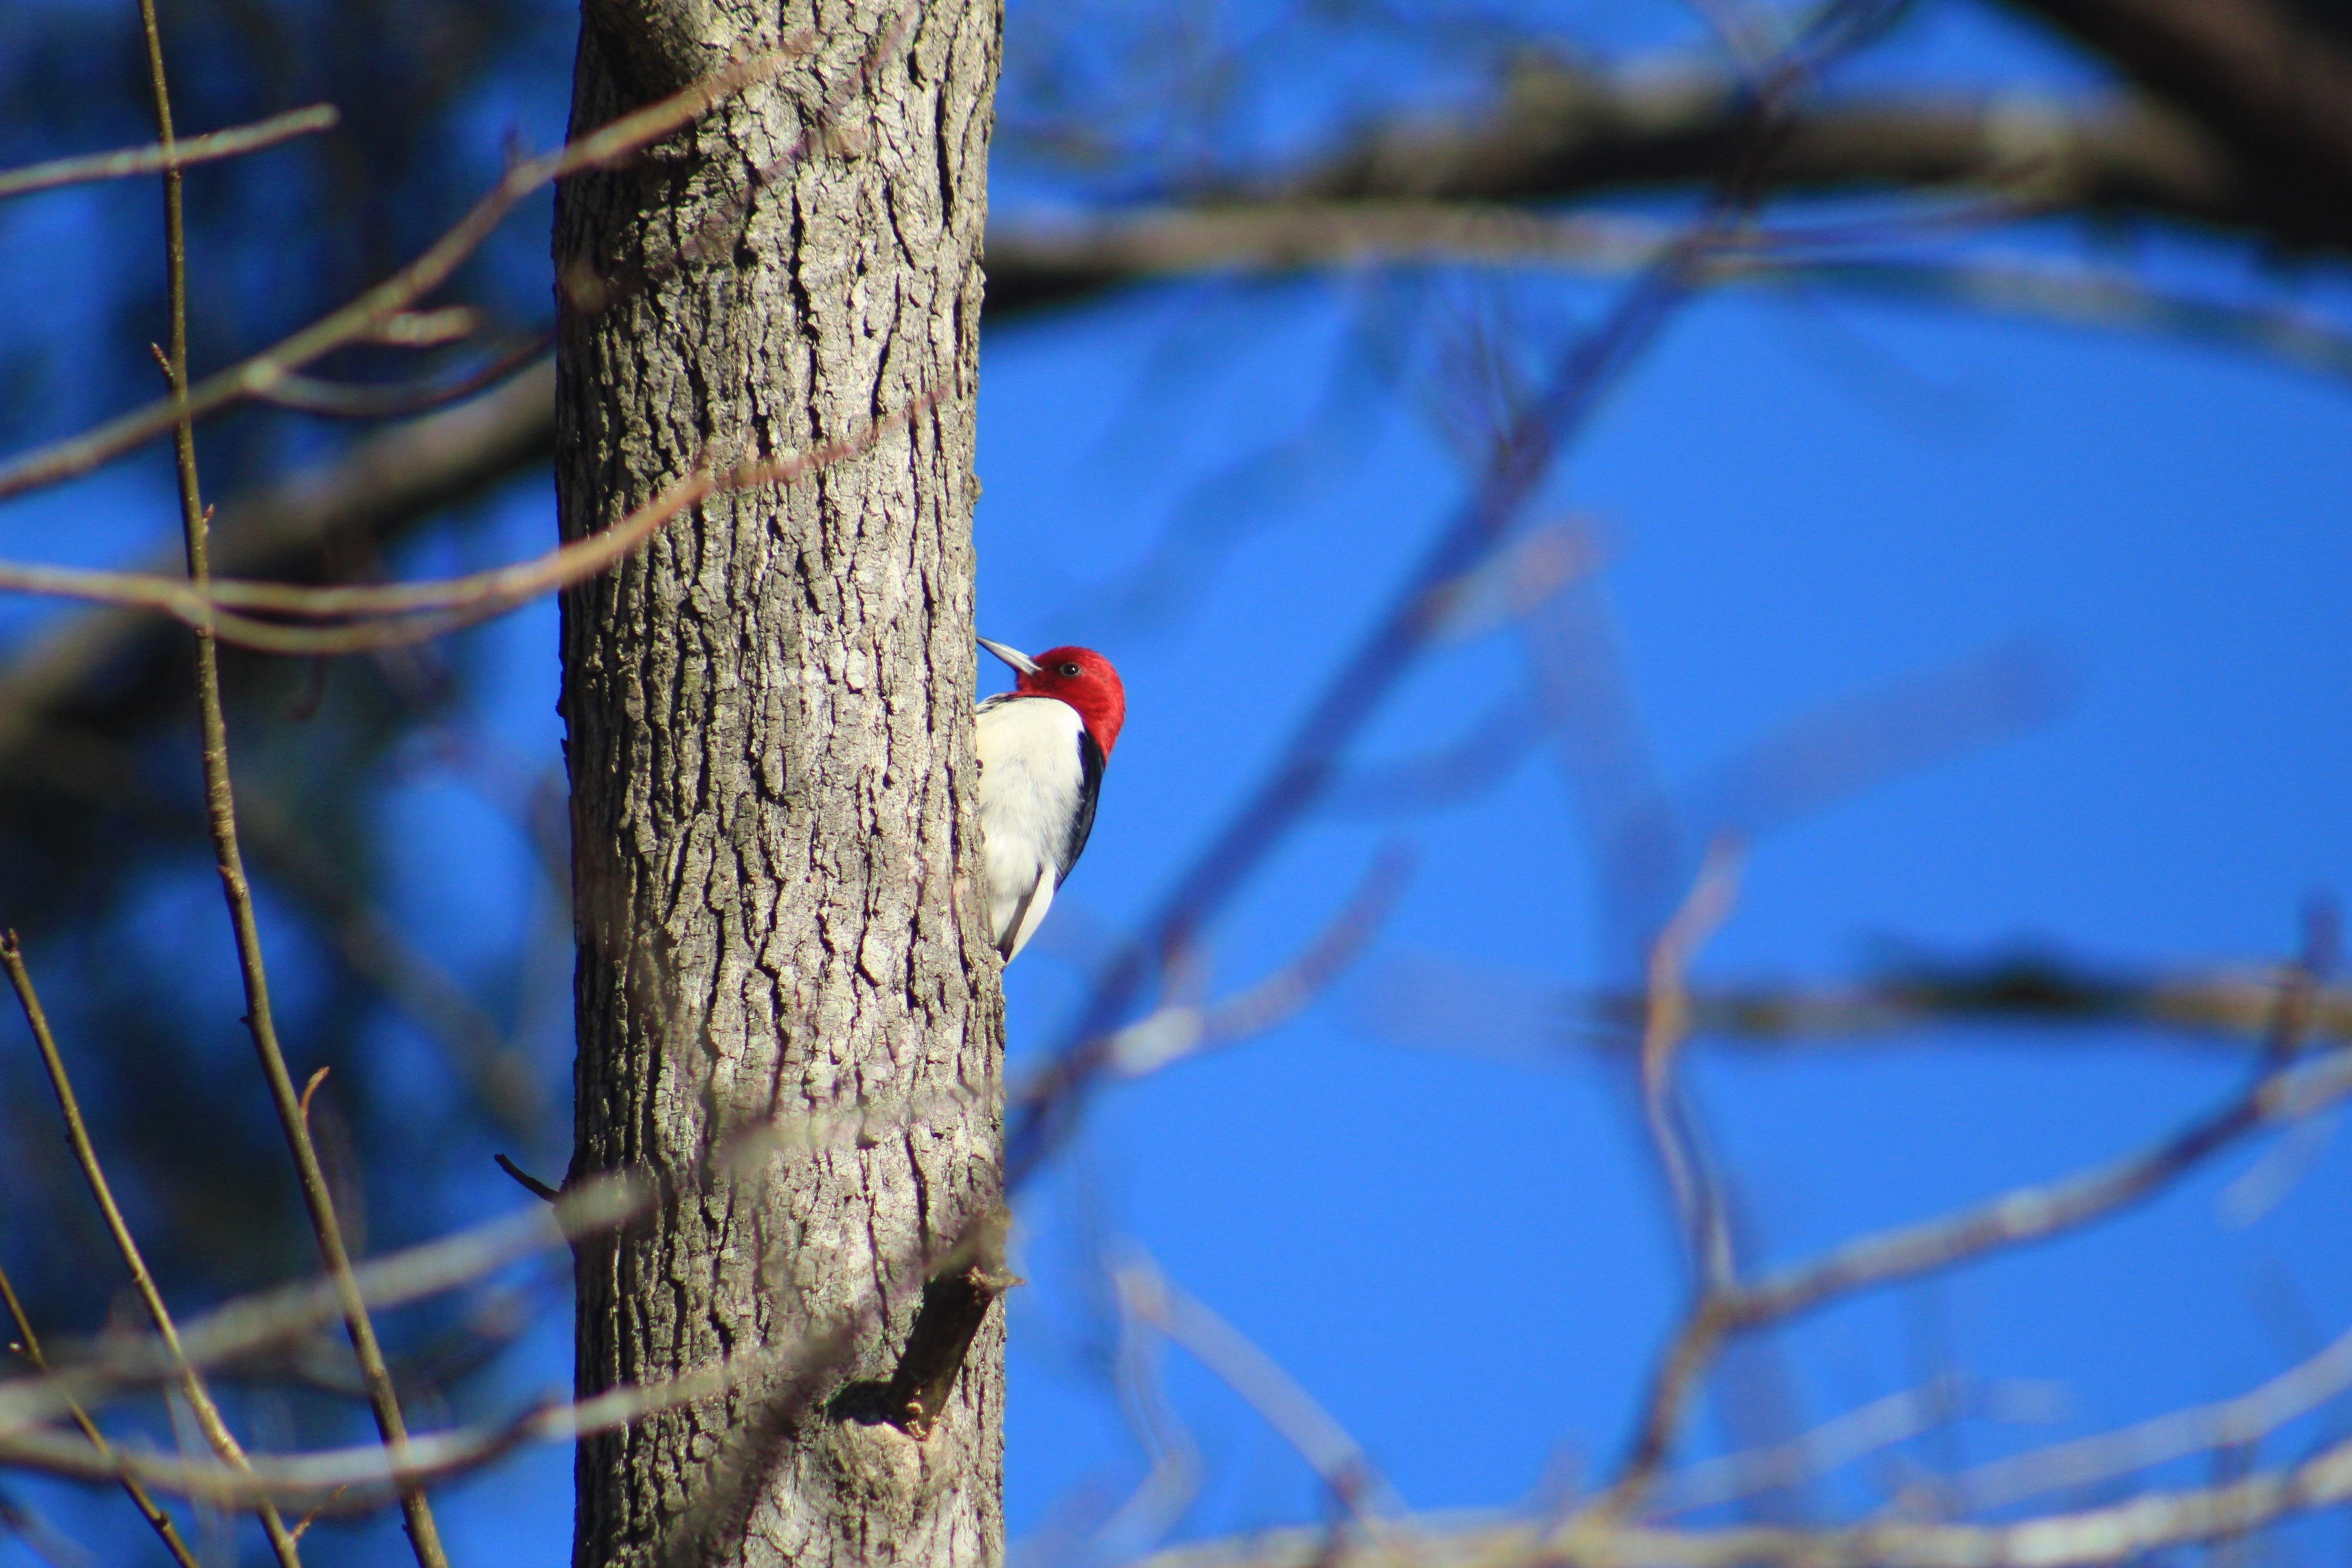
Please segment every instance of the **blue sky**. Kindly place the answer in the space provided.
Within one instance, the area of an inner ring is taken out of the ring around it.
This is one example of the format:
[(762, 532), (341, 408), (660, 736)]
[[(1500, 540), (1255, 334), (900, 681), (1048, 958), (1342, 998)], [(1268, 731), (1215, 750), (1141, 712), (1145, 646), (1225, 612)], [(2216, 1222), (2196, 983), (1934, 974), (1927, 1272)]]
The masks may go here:
[[(1964, 957), (2028, 943), (2119, 968), (2263, 960), (2293, 949), (2302, 904), (2352, 866), (2352, 754), (2333, 717), (2352, 681), (2339, 608), (2347, 576), (2344, 389), (2208, 350), (1843, 302), (1722, 298), (1691, 310), (1581, 442), (1555, 492), (1614, 541), (1606, 583), (1661, 769), (1682, 778), (1791, 716), (2023, 635), (2063, 674), (2068, 702), (2049, 724), (1838, 805), (1756, 846), (1738, 909), (1700, 967), (1702, 977), (1825, 978), (1853, 973), (1871, 941), (1894, 937)], [(1605, 1464), (1677, 1300), (1676, 1264), (1638, 1145), (1606, 1075), (1518, 1040), (1419, 1051), (1385, 1038), (1342, 994), (1273, 1036), (1108, 1095), (1078, 1165), (1121, 1229), (1254, 1336), (1348, 1422), (1416, 1507), (1508, 1503), (1564, 1448)], [(1941, 1318), (1955, 1364), (1977, 1375), (2063, 1384), (2080, 1431), (2221, 1395), (2285, 1365), (2275, 1301), (2284, 1278), (2317, 1324), (2341, 1323), (2352, 1294), (2335, 1226), (2351, 1171), (2331, 1144), (2284, 1203), (2251, 1228), (2223, 1223), (2210, 1180), (2103, 1233), (1826, 1316), (1790, 1338), (1807, 1419), (1921, 1380), (1907, 1320)], [(2027, 1039), (1960, 1030), (1790, 1062), (1698, 1056), (1697, 1083), (1771, 1261), (2130, 1150), (2235, 1085), (2236, 1066), (2120, 1033)], [(1256, 522), (1182, 629), (1117, 647), (1134, 714), (1087, 860), (1065, 896), (1111, 919), (1143, 909), (1248, 780), (1462, 481), (1404, 423), (1310, 495)], [(1187, 310), (1225, 312), (1242, 366), (1193, 396), (1153, 404), (1169, 430), (1287, 428), (1332, 291), (1304, 285), (1255, 290), (1245, 304), (1169, 295), (994, 339), (985, 370), (982, 597), (994, 635), (1045, 640), (1067, 588), (1035, 589), (1027, 560), (1149, 531), (1185, 472), (1147, 489), (1086, 448), (1084, 428), (1127, 362), (1118, 336), (1156, 337)], [(1239, 983), (1274, 966), (1336, 905), (1387, 834), (1404, 835), (1421, 858), (1411, 895), (1363, 968), (1437, 954), (1526, 985), (1593, 980), (1592, 879), (1556, 778), (1533, 758), (1481, 799), (1395, 825), (1324, 824), (1304, 832), (1215, 935), (1221, 972)], [(1015, 1517), (1038, 1518), (1077, 1466), (1110, 1469), (1118, 1429), (1095, 1378), (1059, 1362), (1053, 1285), (1015, 1302), (1013, 1490)], [(1259, 1479), (1209, 1492), (1192, 1523), (1209, 1530), (1310, 1513), (1311, 1482), (1232, 1397), (1182, 1374), (1177, 1386), (1208, 1448)], [(1384, 717), (1371, 756), (1461, 734), (1519, 672), (1504, 632), (1442, 653)], [(1015, 1034), (1031, 1037), (1069, 988), (1043, 963), (1013, 974)], [(1996, 1452), (2019, 1434), (1968, 1430), (1967, 1451)]]
[[(2065, 696), (2048, 722), (1832, 805), (1754, 845), (1735, 914), (1698, 966), (1703, 980), (1851, 977), (1888, 940), (1960, 958), (2030, 945), (2122, 971), (2271, 961), (2294, 949), (2305, 899), (2352, 885), (2352, 641), (2344, 634), (2352, 580), (2352, 387), (2209, 343), (2061, 328), (1838, 294), (1712, 295), (1683, 312), (1573, 446), (1539, 513), (1580, 517), (1607, 546), (1604, 592), (1660, 773), (1680, 782), (1801, 714), (2021, 641)], [(1084, 1526), (1133, 1486), (1143, 1463), (1106, 1381), (1088, 1237), (1139, 1248), (1268, 1352), (1347, 1426), (1414, 1508), (1502, 1506), (1612, 1461), (1682, 1295), (1674, 1245), (1619, 1083), (1508, 1004), (1602, 979), (1593, 869), (1556, 769), (1537, 749), (1469, 800), (1411, 817), (1310, 821), (1210, 934), (1221, 988), (1276, 968), (1328, 918), (1384, 845), (1402, 841), (1418, 867), (1402, 907), (1334, 991), (1269, 1035), (1103, 1093), (1075, 1145), (1024, 1207), (1012, 1333), (1008, 1501), (1016, 1537)], [(1080, 993), (1084, 933), (1146, 913), (1238, 800), (1464, 491), (1468, 476), (1414, 407), (1350, 369), (1378, 308), (1364, 278), (1165, 285), (989, 333), (982, 370), (982, 630), (1022, 646), (1087, 640), (1118, 661), (1131, 710), (1089, 849), (1044, 937), (1007, 980), (1015, 1061), (1054, 1037)], [(1820, 1314), (1779, 1338), (1801, 1425), (1948, 1369), (2037, 1395), (2054, 1425), (1970, 1421), (1911, 1463), (1978, 1458), (2232, 1393), (2284, 1368), (2352, 1321), (2352, 1153), (2318, 1138), (2273, 1206), (2241, 1223), (2242, 1155), (2098, 1232)], [(2241, 1083), (2240, 1061), (2141, 1035), (1954, 1030), (1780, 1060), (1693, 1047), (1694, 1091), (1739, 1189), (1754, 1260), (1771, 1263), (2137, 1148)], [(383, 779), (394, 908), (458, 972), (495, 984), (511, 931), (546, 912), (524, 844), (429, 754)], [(1209, 1462), (1184, 1536), (1321, 1516), (1312, 1476), (1243, 1402), (1176, 1353), (1171, 1397)], [(1507, 626), (1443, 647), (1381, 713), (1359, 759), (1407, 756), (1460, 735), (1527, 678), (1521, 641)], [(463, 643), (478, 691), (464, 727), (528, 768), (555, 759), (553, 614), (539, 605)], [(459, 1562), (558, 1564), (568, 1555), (570, 1456), (548, 1450), (450, 1494), (444, 1517)], [(2004, 21), (1935, 4), (1854, 81), (2077, 85), (2078, 70)], [(1606, 307), (1613, 284), (1527, 274), (1442, 281), (1531, 352)], [(2280, 284), (2221, 245), (2165, 241), (2140, 253), (2168, 280), (2227, 296), (2278, 287), (2342, 313), (2340, 283)], [(551, 535), (551, 497), (537, 480), (503, 496), (481, 534), (417, 553), (420, 572), (523, 556)], [(1467, 1022), (1436, 1040), (1384, 1018), (1380, 980), (1452, 975)], [(1173, 529), (1223, 541), (1149, 617), (1118, 592)], [(378, 1068), (427, 1124), (450, 1092), (419, 1040), (386, 1024)], [(562, 1321), (529, 1335), (499, 1367), (495, 1395), (518, 1401), (569, 1381)], [(472, 1159), (419, 1185), (448, 1224), (525, 1199)], [(1571, 22), (1628, 47), (1688, 34), (1679, 7), (1581, 5)], [(543, 1009), (531, 1034), (552, 1092), (569, 1082), (565, 1019)], [(1824, 1489), (1822, 1504), (1876, 1501), (1900, 1463)], [(150, 930), (212, 915), (199, 887), (161, 900)], [(96, 1531), (112, 1499), (56, 1499), (58, 1519)], [(1429, 91), (1385, 57), (1361, 67), (1374, 88)], [(2342, 1552), (2341, 1521), (2294, 1536), (2296, 1551)], [(1013, 169), (1001, 199), (1051, 197), (1036, 171)], [(2046, 259), (2074, 254), (2061, 234), (2010, 241)], [(1367, 91), (1344, 65), (1318, 104)], [(13, 550), (40, 524), (23, 512), (0, 524)], [(1277, 142), (1314, 128), (1268, 110)]]

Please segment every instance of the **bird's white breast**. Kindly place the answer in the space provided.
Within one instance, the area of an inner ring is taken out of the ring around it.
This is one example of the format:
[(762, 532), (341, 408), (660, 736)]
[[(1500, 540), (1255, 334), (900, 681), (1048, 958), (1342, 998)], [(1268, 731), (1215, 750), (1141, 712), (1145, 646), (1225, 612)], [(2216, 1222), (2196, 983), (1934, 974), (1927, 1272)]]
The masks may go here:
[(977, 716), (977, 752), (982, 769), (981, 810), (992, 935), (1001, 946), (1024, 896), (1030, 900), (1011, 950), (1025, 943), (1049, 905), (1059, 871), (1058, 859), (1084, 786), (1079, 744), (1084, 721), (1069, 705), (1050, 697), (1016, 697), (982, 707)]

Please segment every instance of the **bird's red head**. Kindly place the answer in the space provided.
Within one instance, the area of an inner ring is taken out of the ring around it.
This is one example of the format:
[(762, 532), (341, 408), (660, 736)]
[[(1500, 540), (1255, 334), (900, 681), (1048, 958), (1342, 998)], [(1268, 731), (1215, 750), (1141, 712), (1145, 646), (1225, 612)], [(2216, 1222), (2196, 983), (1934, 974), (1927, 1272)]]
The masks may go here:
[(983, 639), (982, 643), (1016, 670), (1015, 690), (1024, 694), (1054, 697), (1066, 703), (1078, 713), (1107, 760), (1113, 749), (1125, 720), (1124, 686), (1113, 664), (1102, 654), (1083, 647), (1062, 646), (1029, 657)]

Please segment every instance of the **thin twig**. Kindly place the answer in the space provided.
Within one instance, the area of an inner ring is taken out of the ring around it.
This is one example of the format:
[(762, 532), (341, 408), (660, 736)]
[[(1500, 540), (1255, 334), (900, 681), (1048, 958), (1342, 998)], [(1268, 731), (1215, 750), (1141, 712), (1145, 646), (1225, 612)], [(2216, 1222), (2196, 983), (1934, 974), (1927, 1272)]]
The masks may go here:
[(2352, 1050), (2338, 1049), (2299, 1068), (2286, 1066), (2267, 1075), (2240, 1097), (2146, 1152), (2071, 1180), (2017, 1190), (1980, 1207), (1914, 1227), (1902, 1228), (1841, 1247), (1821, 1260), (1745, 1286), (1737, 1293), (1735, 1316), (1742, 1326), (1792, 1317), (1833, 1298), (1906, 1279), (1993, 1250), (2039, 1240), (2102, 1218), (2144, 1199), (2232, 1142), (2261, 1128), (2301, 1120), (2352, 1093)]
[(177, 141), (168, 141), (102, 153), (76, 155), (0, 172), (0, 199), (77, 184), (163, 172), (173, 172), (198, 163), (239, 156), (335, 127), (341, 117), (333, 105), (322, 103), (279, 114), (245, 126), (231, 128)]
[[(120, 1479), (123, 1490), (180, 1568), (200, 1568), (170, 1514), (134, 1477), (125, 1475)], [(0, 1270), (0, 1296), (16, 1328), (18, 1354), (38, 1374), (50, 1370), (37, 1334), (4, 1268)], [(112, 1447), (94, 1421), (79, 1404), (69, 1404), (68, 1412), (101, 1461), (112, 1464)]]
[[(465, 404), (370, 434), (331, 461), (301, 469), (221, 507), (211, 533), (211, 566), (221, 575), (315, 578), (324, 564), (388, 544), (444, 507), (542, 463), (552, 449), (553, 366), (544, 360), (518, 379)], [(60, 726), (82, 731), (106, 727), (106, 712), (138, 708), (130, 694), (155, 690), (184, 664), (184, 642), (156, 618), (119, 606), (63, 617), (12, 646), (15, 655), (0, 674), (0, 768), (21, 779), (29, 772), (56, 772), (51, 737)], [(176, 538), (169, 558), (149, 570), (184, 570)]]
[[(161, 1488), (229, 1504), (270, 1498), (320, 1505), (344, 1492), (332, 1505), (337, 1511), (366, 1511), (385, 1487), (410, 1492), (436, 1479), (472, 1472), (530, 1441), (569, 1441), (632, 1426), (653, 1415), (709, 1401), (757, 1379), (773, 1382), (770, 1408), (780, 1418), (791, 1418), (810, 1406), (846, 1355), (869, 1335), (874, 1323), (918, 1294), (926, 1281), (972, 1260), (971, 1250), (961, 1240), (919, 1256), (876, 1297), (852, 1308), (825, 1331), (748, 1350), (650, 1383), (620, 1385), (582, 1400), (547, 1402), (504, 1423), (435, 1433), (394, 1447), (381, 1443), (271, 1458), (248, 1472), (212, 1463), (116, 1451), (112, 1466), (100, 1468), (85, 1451), (46, 1432), (0, 1424), (0, 1462), (91, 1479), (131, 1474)], [(761, 1431), (747, 1426), (734, 1435), (738, 1444), (760, 1442)]]
[(2224, 1105), (2138, 1155), (2061, 1182), (2017, 1189), (1977, 1207), (1850, 1242), (1817, 1260), (1759, 1281), (1706, 1292), (1678, 1330), (1653, 1380), (1637, 1434), (1619, 1478), (1594, 1507), (1621, 1516), (1630, 1513), (1653, 1484), (1679, 1431), (1690, 1396), (1727, 1336), (1795, 1317), (1837, 1299), (2058, 1235), (2105, 1219), (2153, 1196), (2226, 1145), (2263, 1127), (2301, 1120), (2352, 1093), (2352, 1048), (2339, 1048), (2303, 1064), (2279, 1067)]
[[(0, 932), (0, 967), (5, 967), (29, 1028), (58, 1104), (69, 1145), (193, 1414), (207, 1441), (231, 1469), (250, 1476), (249, 1463), (197, 1370), (186, 1356), (174, 1322), (113, 1194), (89, 1133), (65, 1063), (25, 962), (16, 932)], [(282, 1568), (300, 1568), (294, 1541), (272, 1502), (263, 1497), (254, 1508)]]
[(1980, 1465), (1948, 1478), (1948, 1484), (1975, 1509), (1995, 1509), (2051, 1492), (2092, 1484), (2199, 1453), (2248, 1445), (2328, 1403), (2352, 1386), (2352, 1331), (2347, 1331), (2314, 1356), (2253, 1389), (2230, 1399), (2158, 1416), (2118, 1429), (2021, 1453)]
[[(400, 925), (350, 883), (336, 859), (309, 841), (287, 811), (268, 795), (247, 788), (239, 800), (243, 840), (265, 876), (302, 903), (312, 924), (332, 941), (345, 965), (438, 1042), (455, 1072), (490, 1120), (513, 1135), (533, 1139), (545, 1131), (546, 1097), (524, 1056), (457, 979), (418, 949)], [(186, 812), (175, 810), (169, 820), (178, 831)]]
[[(1353, 266), (1549, 267), (1616, 275), (1650, 263), (1672, 239), (1670, 226), (1640, 218), (1580, 213), (1562, 215), (1464, 203), (1388, 201), (1129, 212), (1072, 228), (1001, 225), (989, 242), (992, 258), (1039, 276), (1107, 281), (1226, 269), (1276, 271)], [(2239, 303), (2163, 287), (2119, 271), (2018, 256), (1943, 259), (1837, 254), (1850, 245), (1909, 237), (1881, 225), (1874, 231), (1810, 226), (1743, 229), (1700, 266), (1704, 283), (1759, 287), (1811, 282), (2079, 327), (2173, 332), (2274, 357), (2336, 379), (2352, 376), (2352, 336), (2320, 316), (2285, 307)], [(1997, 210), (2006, 217), (2032, 215), (2013, 204)]]
[(1147, 1331), (1120, 1294), (1112, 1374), (1120, 1408), (1150, 1463), (1148, 1472), (1127, 1497), (1090, 1533), (1087, 1541), (1096, 1561), (1124, 1562), (1160, 1540), (1188, 1508), (1198, 1492), (1205, 1466), (1197, 1441), (1170, 1405), (1159, 1363), (1163, 1336)]
[(279, 379), (350, 343), (371, 340), (417, 300), (443, 284), (517, 205), (540, 187), (579, 172), (613, 165), (698, 119), (725, 99), (777, 68), (785, 53), (774, 51), (731, 63), (679, 92), (620, 118), (564, 147), (515, 165), (467, 214), (408, 265), (338, 309), (260, 353), (205, 379), (171, 399), (124, 413), (81, 434), (37, 449), (0, 467), (0, 498), (79, 476), (173, 429), (179, 422), (203, 418), (233, 402), (263, 393)]
[(1962, 1388), (1960, 1380), (1947, 1375), (1922, 1387), (1899, 1391), (1845, 1412), (1790, 1439), (1763, 1448), (1735, 1452), (1678, 1469), (1662, 1481), (1664, 1495), (1647, 1517), (1657, 1519), (1714, 1507), (1827, 1475), (1865, 1455), (1916, 1439), (1953, 1419)]
[[(2294, 1515), (2341, 1506), (2352, 1499), (2352, 1440), (2346, 1439), (2294, 1466), (2210, 1487), (2147, 1492), (2116, 1504), (1991, 1525), (1890, 1520), (1841, 1527), (1734, 1527), (1692, 1530), (1628, 1525), (1600, 1516), (1578, 1516), (1556, 1531), (1528, 1523), (1440, 1530), (1398, 1530), (1359, 1544), (1348, 1555), (1349, 1568), (2092, 1568), (2148, 1560), (2168, 1547), (2224, 1539)], [(1259, 1537), (1181, 1548), (1144, 1561), (1143, 1568), (1303, 1568), (1319, 1560), (1323, 1532), (1292, 1528)]]
[[(341, 1294), (343, 1315), (379, 1432), (395, 1461), (404, 1457), (406, 1430), (388, 1367), (352, 1270), (331, 1195), (277, 1036), (255, 910), (239, 844), (215, 637), (200, 627), (194, 636), (196, 685), (202, 735), (202, 760), (207, 818), (236, 942), (250, 1031), (292, 1156), (318, 1246)], [(172, 169), (164, 176), (170, 398), (176, 472), (190, 580), (201, 588), (207, 579), (209, 510), (203, 504), (196, 461), (193, 408), (188, 382), (186, 255), (180, 172)], [(447, 1568), (447, 1560), (423, 1490), (410, 1487), (400, 1496), (404, 1522), (420, 1568)], [(139, 0), (160, 140), (167, 149), (173, 140), (166, 68), (153, 0)], [(295, 1544), (273, 1512), (263, 1519), (283, 1560), (292, 1563)]]
[[(867, 449), (887, 433), (906, 426), (932, 404), (929, 392), (843, 439), (769, 459), (747, 461), (722, 474), (691, 473), (609, 527), (526, 561), (442, 580), (362, 586), (313, 587), (201, 577), (184, 580), (152, 574), (0, 563), (0, 589), (157, 609), (220, 641), (278, 653), (312, 655), (346, 653), (429, 639), (488, 619), (607, 570), (685, 511), (714, 495), (769, 484), (788, 484)], [(237, 612), (247, 609), (316, 619), (351, 619), (350, 624), (321, 628), (289, 626)]]
[(1730, 840), (1718, 840), (1711, 849), (1690, 894), (1660, 933), (1650, 957), (1647, 1014), (1638, 1055), (1643, 1115), (1675, 1200), (1682, 1237), (1703, 1290), (1711, 1293), (1729, 1286), (1735, 1278), (1728, 1219), (1674, 1078), (1675, 1060), (1690, 1031), (1690, 1009), (1686, 981), (1689, 963), (1730, 912), (1738, 884), (1738, 850)]
[[(551, 1208), (539, 1204), (356, 1267), (353, 1273), (371, 1306), (391, 1306), (441, 1295), (541, 1251), (609, 1231), (693, 1190), (620, 1169), (572, 1184)], [(968, 1095), (924, 1097), (908, 1104), (900, 1117), (880, 1118), (861, 1106), (835, 1113), (801, 1114), (749, 1127), (715, 1151), (700, 1179), (713, 1185), (746, 1174), (782, 1152), (830, 1150), (899, 1134), (911, 1118), (967, 1112)], [(183, 1336), (187, 1363), (205, 1368), (247, 1356), (337, 1317), (341, 1295), (334, 1281), (322, 1279), (233, 1301), (193, 1323)], [(91, 1348), (79, 1364), (48, 1375), (0, 1384), (0, 1433), (47, 1421), (74, 1400), (95, 1400), (171, 1375), (176, 1364), (153, 1342), (111, 1334)]]
[(334, 418), (373, 420), (406, 416), (465, 399), (527, 369), (547, 350), (552, 333), (551, 328), (520, 337), (462, 375), (383, 384), (355, 384), (331, 381), (299, 372), (282, 375), (255, 399), (273, 406)]
[(1151, 1260), (1140, 1256), (1116, 1270), (1115, 1281), (1124, 1310), (1179, 1344), (1247, 1402), (1307, 1462), (1348, 1515), (1365, 1526), (1403, 1511), (1402, 1503), (1359, 1442), (1286, 1372), (1223, 1318), (1170, 1281)]
[(1111, 1069), (1132, 1079), (1158, 1071), (1180, 1060), (1270, 1030), (1310, 1003), (1362, 952), (1398, 906), (1412, 864), (1405, 852), (1392, 848), (1382, 852), (1341, 910), (1297, 957), (1267, 977), (1217, 1003), (1172, 1001), (1117, 1032), (1108, 1050)]

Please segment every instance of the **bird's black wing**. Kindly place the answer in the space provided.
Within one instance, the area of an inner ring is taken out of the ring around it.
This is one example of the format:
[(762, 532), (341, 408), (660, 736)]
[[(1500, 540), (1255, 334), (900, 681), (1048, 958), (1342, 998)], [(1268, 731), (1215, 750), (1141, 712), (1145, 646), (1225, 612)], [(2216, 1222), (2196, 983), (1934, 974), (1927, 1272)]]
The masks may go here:
[(1055, 885), (1058, 888), (1082, 853), (1089, 838), (1106, 760), (1090, 731), (1081, 727), (1077, 738), (1081, 773), (1080, 795), (1066, 842), (1058, 858)]

